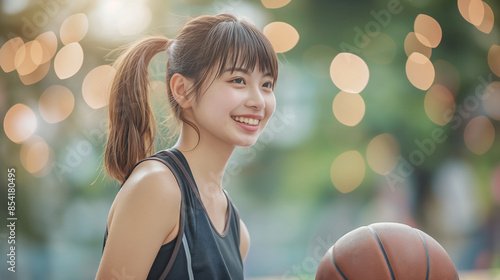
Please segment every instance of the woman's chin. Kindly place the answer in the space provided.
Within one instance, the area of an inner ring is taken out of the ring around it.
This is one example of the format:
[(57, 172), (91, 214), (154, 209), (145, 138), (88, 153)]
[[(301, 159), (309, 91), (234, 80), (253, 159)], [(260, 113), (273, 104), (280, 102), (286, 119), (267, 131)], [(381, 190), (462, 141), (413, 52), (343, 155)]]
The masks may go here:
[(250, 147), (254, 145), (257, 141), (257, 139), (249, 139), (247, 140), (243, 140), (236, 144), (236, 146), (241, 147)]

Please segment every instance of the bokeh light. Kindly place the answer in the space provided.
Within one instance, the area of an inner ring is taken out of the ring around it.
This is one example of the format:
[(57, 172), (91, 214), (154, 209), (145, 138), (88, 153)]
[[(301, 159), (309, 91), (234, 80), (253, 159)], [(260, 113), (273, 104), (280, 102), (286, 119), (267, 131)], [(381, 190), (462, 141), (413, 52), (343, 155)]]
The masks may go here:
[(468, 149), (475, 154), (481, 155), (487, 152), (491, 147), (495, 139), (495, 130), (491, 122), (487, 117), (483, 116), (479, 116), (474, 118), (469, 122), (465, 128), (464, 133), (464, 137), (465, 143)]
[(26, 170), (31, 173), (36, 173), (42, 170), (47, 164), (49, 160), (50, 148), (44, 139), (37, 135), (34, 135), (31, 139), (22, 145), (20, 153), (20, 159), (21, 163)]
[(37, 62), (41, 61), (41, 49), (40, 44), (36, 41), (30, 41), (20, 47), (16, 53), (15, 58), (15, 67), (19, 75), (27, 75), (35, 71), (38, 66)]
[(469, 17), (470, 21), (473, 25), (478, 26), (482, 23), (485, 13), (485, 9), (482, 0), (470, 0), (468, 12), (469, 12)]
[(27, 106), (21, 103), (19, 103), (12, 106), (7, 112), (4, 118), (3, 124), (5, 133), (8, 138), (15, 143), (19, 143), (24, 141), (34, 134), (37, 126), (37, 120), (35, 115), (33, 111)]
[(454, 98), (451, 92), (445, 87), (439, 84), (434, 84), (427, 92), (425, 96), (424, 103), (425, 112), (431, 121), (439, 125), (443, 126), (447, 124), (452, 118), (454, 114), (455, 110), (455, 103)]
[(416, 38), (425, 46), (433, 48), (437, 47), (440, 43), (442, 38), (442, 31), (441, 27), (437, 21), (433, 18), (427, 15), (423, 14), (419, 14), (415, 20), (414, 25), (414, 29)]
[(79, 43), (75, 42), (67, 45), (60, 49), (55, 58), (54, 63), (54, 69), (57, 76), (61, 79), (66, 79), (71, 77), (77, 73), (80, 69), (83, 63), (84, 55), (82, 48)]
[[(346, 232), (361, 225), (381, 221), (392, 221), (423, 227), (438, 236), (454, 261), (461, 278), (492, 277), (500, 266), (500, 253), (498, 232), (500, 201), (500, 140), (495, 137), (500, 130), (500, 24), (493, 19), (500, 7), (500, 0), (473, 1), (484, 6), (484, 16), (479, 26), (462, 19), (455, 1), (412, 0), (402, 1), (195, 0), (163, 1), (135, 0), (63, 1), (5, 0), (0, 5), (4, 25), (0, 42), (0, 110), (5, 122), (15, 123), (12, 108), (19, 102), (28, 110), (25, 123), (4, 125), (3, 162), (6, 167), (16, 167), (20, 200), (18, 212), (23, 220), (16, 234), (20, 237), (19, 260), (30, 260), (28, 271), (18, 262), (19, 275), (32, 275), (36, 278), (77, 279), (94, 277), (102, 246), (102, 236), (109, 207), (116, 194), (113, 186), (120, 184), (102, 171), (102, 153), (111, 84), (116, 72), (111, 63), (125, 46), (146, 34), (161, 34), (173, 39), (187, 21), (201, 14), (231, 13), (254, 24), (260, 29), (272, 22), (282, 22), (291, 35), (277, 29), (274, 43), (280, 62), (280, 76), (276, 90), (278, 108), (255, 147), (236, 149), (228, 165), (230, 195), (239, 205), (253, 234), (254, 246), (246, 259), (245, 278), (268, 279), (291, 270), (299, 278), (314, 278), (315, 266), (319, 261), (314, 248), (333, 243)], [(179, 129), (175, 119), (170, 122), (165, 80), (167, 52), (160, 52), (150, 63), (149, 99), (158, 125), (156, 148), (169, 148), (175, 141), (174, 133)], [(24, 75), (16, 71), (16, 54), (23, 45), (25, 58), (29, 40), (32, 72)], [(425, 24), (414, 30), (419, 13), (431, 16), (441, 31), (441, 39)], [(495, 128), (478, 129), (470, 120), (481, 114)], [(436, 37), (435, 49), (420, 43), (415, 32), (431, 45), (427, 32)], [(78, 45), (83, 51), (62, 55)], [(468, 18), (472, 0), (459, 0), (467, 3), (466, 11)], [(334, 67), (334, 60), (342, 58), (345, 64)], [(8, 135), (19, 137), (14, 143)]]
[(60, 28), (60, 37), (63, 44), (67, 45), (74, 42), (79, 42), (84, 38), (87, 33), (88, 29), (88, 20), (87, 16), (83, 13), (79, 13), (70, 16), (63, 21)]
[(42, 169), (36, 172), (31, 174), (34, 177), (40, 178), (45, 176), (49, 174), (52, 170), (56, 164), (55, 161), (55, 154), (53, 149), (49, 146), (48, 145), (49, 154), (47, 162), (42, 168)]
[[(37, 42), (36, 46), (41, 49), (36, 51), (40, 52), (40, 55), (33, 59), (37, 65), (46, 63), (46, 62), (50, 61), (55, 54), (57, 50), (57, 38), (54, 32), (49, 31), (44, 33), (43, 33), (36, 37), (35, 42)], [(32, 48), (32, 56), (35, 57), (34, 53)]]
[(37, 40), (33, 40), (31, 46), (30, 53), (31, 59), (36, 66), (38, 67), (42, 62), (44, 58), (44, 47), (43, 47), (41, 42)]
[(500, 77), (500, 46), (498, 45), (492, 45), (489, 50), (488, 53), (488, 64), (492, 72), (496, 75)]
[(269, 40), (273, 46), (275, 53), (283, 53), (288, 51), (292, 49), (298, 43), (299, 39), (299, 34), (295, 28), (289, 24), (284, 22), (272, 22), (267, 25), (263, 28), (263, 32)]
[(133, 1), (135, 2), (129, 2), (125, 4), (122, 4), (121, 11), (122, 15), (117, 18), (117, 22), (119, 31), (122, 36), (129, 36), (136, 35), (140, 33), (146, 29), (149, 25), (152, 18), (152, 14), (150, 8), (142, 3), (140, 3)]
[(459, 11), (464, 19), (470, 23), (471, 23), (477, 26), (481, 24), (483, 18), (485, 13), (483, 2), (482, 0), (458, 0), (457, 2), (459, 10)]
[(328, 78), (330, 77), (329, 73), (330, 63), (333, 59), (338, 53), (336, 50), (329, 46), (325, 45), (315, 45), (306, 50), (303, 55), (303, 63), (305, 70), (309, 72), (312, 75), (319, 78)]
[(337, 87), (343, 91), (350, 93), (358, 93), (362, 91), (367, 85), (369, 80), (369, 69), (365, 61), (355, 54), (349, 53), (339, 53), (333, 60), (330, 67), (330, 75), (333, 82)]
[(85, 101), (91, 108), (96, 109), (101, 108), (107, 105), (110, 90), (112, 81), (115, 75), (116, 71), (112, 66), (106, 65), (102, 65), (95, 68), (88, 73), (85, 78), (82, 85), (82, 94)]
[(431, 61), (427, 57), (420, 53), (414, 52), (408, 58), (406, 65), (406, 73), (409, 80), (415, 87), (422, 90), (426, 90), (430, 88), (434, 81), (435, 77), (435, 70)]
[(460, 89), (461, 80), (460, 79), (460, 75), (456, 67), (446, 60), (438, 59), (433, 63), (435, 70), (435, 83), (445, 86), (455, 97)]
[(380, 64), (387, 64), (391, 63), (394, 59), (396, 55), (396, 44), (392, 37), (385, 33), (380, 32), (373, 38), (372, 38), (370, 42), (366, 47), (362, 48), (362, 51), (366, 58), (371, 61)]
[(379, 174), (384, 175), (388, 174), (397, 166), (398, 160), (401, 154), (400, 150), (400, 146), (397, 140), (394, 136), (390, 134), (385, 133), (377, 136), (372, 139), (368, 145), (366, 153), (366, 159), (368, 164), (372, 170)]
[(24, 44), (23, 40), (19, 37), (16, 37), (9, 40), (3, 44), (0, 50), (0, 66), (5, 73), (10, 72), (16, 69), (15, 62), (15, 57), (17, 52)]
[(500, 82), (498, 81), (494, 81), (487, 87), (483, 95), (483, 97), (482, 101), (484, 110), (488, 116), (495, 120), (500, 120)]
[(283, 7), (291, 2), (291, 0), (261, 0), (263, 5), (267, 8), (270, 9), (275, 9)]
[(30, 1), (28, 0), (5, 0), (0, 3), (3, 12), (9, 14), (15, 14), (20, 12), (26, 8), (30, 3)]
[(470, 0), (457, 0), (457, 3), (459, 11), (462, 16), (466, 21), (470, 22), (469, 11)]
[(347, 126), (354, 126), (358, 124), (362, 119), (365, 113), (365, 103), (362, 97), (358, 94), (354, 94), (348, 93), (341, 91), (335, 97), (332, 105), (333, 113), (339, 122)]
[[(153, 18), (153, 14), (149, 4), (147, 4), (148, 1), (141, 0), (133, 1), (121, 1), (108, 0), (104, 1), (98, 1), (94, 13), (89, 11), (88, 15), (91, 23), (90, 28), (91, 28), (90, 32), (95, 36), (99, 36), (103, 39), (111, 37), (134, 36), (139, 34), (147, 29)], [(204, 5), (213, 4), (213, 0), (185, 0), (181, 2), (193, 4)], [(159, 11), (155, 11), (156, 15)]]
[(30, 85), (38, 82), (44, 78), (49, 71), (50, 67), (50, 61), (38, 66), (35, 71), (29, 74), (25, 75), (20, 75), (19, 77), (21, 81), (24, 85)]
[(44, 120), (48, 123), (56, 123), (61, 121), (65, 119), (70, 115), (73, 110), (75, 101), (72, 92), (67, 88), (63, 86), (59, 85), (53, 85), (45, 90), (40, 97), (39, 102), (39, 110), (40, 114)]
[(409, 56), (414, 52), (417, 52), (422, 54), (429, 58), (431, 57), (432, 53), (432, 48), (424, 45), (418, 40), (414, 32), (410, 32), (406, 37), (404, 43), (404, 47), (406, 55)]
[(338, 156), (334, 161), (331, 166), (330, 173), (331, 180), (333, 184), (339, 191), (343, 193), (347, 193), (351, 192), (357, 188), (362, 182), (365, 176), (365, 163), (363, 158), (361, 154), (357, 151), (347, 151)]
[(478, 30), (479, 30), (484, 33), (488, 34), (492, 31), (494, 24), (494, 15), (493, 11), (489, 5), (485, 2), (483, 0), (484, 12), (484, 17), (482, 23), (478, 26), (476, 26)]

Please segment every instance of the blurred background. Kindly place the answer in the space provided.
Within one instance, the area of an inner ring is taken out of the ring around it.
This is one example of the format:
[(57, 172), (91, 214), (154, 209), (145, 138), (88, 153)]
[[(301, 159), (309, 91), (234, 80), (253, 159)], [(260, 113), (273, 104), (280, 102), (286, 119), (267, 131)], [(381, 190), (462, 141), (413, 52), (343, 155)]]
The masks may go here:
[[(173, 38), (189, 17), (227, 12), (243, 17), (263, 31), (273, 44), (280, 60), (280, 72), (276, 91), (277, 109), (267, 128), (253, 147), (236, 149), (222, 180), (251, 232), (252, 244), (245, 263), (246, 278), (312, 279), (322, 257), (338, 238), (357, 227), (377, 222), (399, 222), (421, 229), (435, 238), (447, 250), (463, 279), (499, 279), (500, 275), (500, 101), (500, 3), (492, 0), (369, 0), (234, 0), (105, 0), (83, 1), (57, 0), (2, 0), (0, 4), (0, 64), (1, 166), (0, 239), (0, 279), (94, 279), (99, 263), (108, 212), (119, 186), (104, 173), (102, 165), (107, 117), (106, 90), (113, 75), (111, 50), (147, 34), (164, 34)], [(167, 116), (164, 81), (166, 56), (160, 53), (151, 64), (151, 92), (159, 127), (157, 150), (168, 148), (174, 141), (166, 136), (169, 129), (163, 122)], [(10, 228), (8, 218), (16, 218), (16, 273), (8, 271)], [(15, 213), (9, 213), (9, 171), (15, 169)]]

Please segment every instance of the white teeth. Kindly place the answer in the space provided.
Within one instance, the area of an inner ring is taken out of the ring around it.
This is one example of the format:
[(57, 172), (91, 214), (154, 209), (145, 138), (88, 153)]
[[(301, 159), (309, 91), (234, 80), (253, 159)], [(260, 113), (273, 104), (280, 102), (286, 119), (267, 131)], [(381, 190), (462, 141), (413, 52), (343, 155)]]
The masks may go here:
[(238, 117), (234, 117), (232, 118), (238, 122), (243, 123), (250, 125), (256, 125), (260, 122), (259, 121), (258, 119), (248, 118)]

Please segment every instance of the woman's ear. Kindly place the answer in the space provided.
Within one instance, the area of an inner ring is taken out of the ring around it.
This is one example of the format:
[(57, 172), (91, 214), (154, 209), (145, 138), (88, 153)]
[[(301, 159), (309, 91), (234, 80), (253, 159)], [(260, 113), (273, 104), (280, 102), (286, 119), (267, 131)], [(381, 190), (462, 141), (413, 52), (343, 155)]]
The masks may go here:
[(181, 108), (186, 109), (192, 107), (192, 98), (188, 96), (189, 90), (194, 84), (186, 77), (176, 72), (170, 79), (170, 86), (171, 92), (173, 97), (176, 101), (181, 107)]

